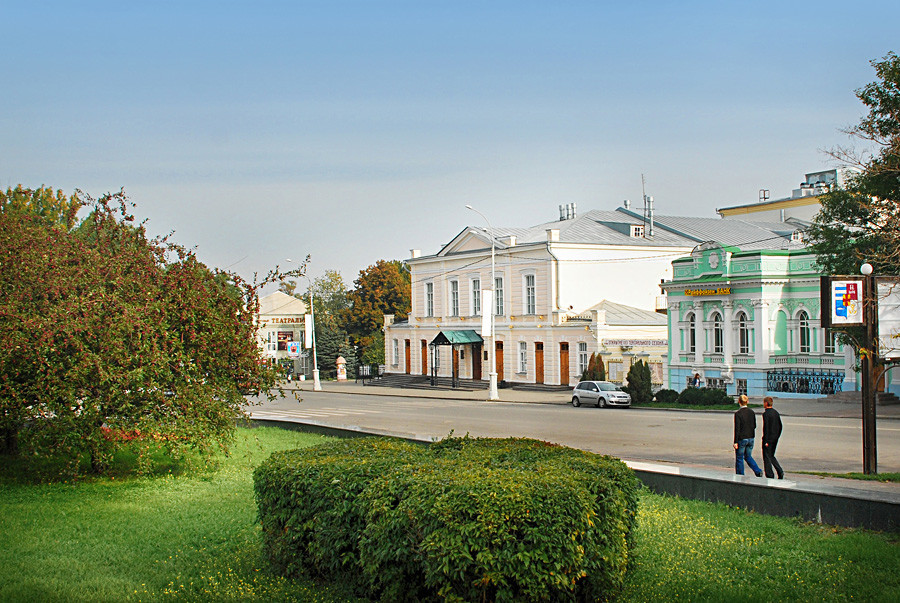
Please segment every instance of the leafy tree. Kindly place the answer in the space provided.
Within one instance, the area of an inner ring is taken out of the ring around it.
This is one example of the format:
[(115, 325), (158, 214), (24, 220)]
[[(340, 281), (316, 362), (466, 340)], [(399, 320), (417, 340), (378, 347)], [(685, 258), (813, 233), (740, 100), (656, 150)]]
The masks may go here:
[(295, 296), (296, 289), (298, 284), (296, 280), (284, 280), (279, 283), (278, 290), (288, 295)]
[(148, 240), (143, 225), (134, 225), (124, 191), (95, 200), (78, 195), (93, 211), (75, 230), (53, 224), (39, 211), (0, 212), (0, 447), (6, 452), (69, 459), (69, 470), (77, 471), (81, 457), (89, 458), (92, 471), (101, 472), (115, 450), (129, 444), (148, 462), (151, 446), (161, 446), (176, 456), (191, 448), (207, 454), (217, 447), (227, 448), (245, 402), (241, 392), (269, 389), (275, 382), (275, 369), (261, 362), (256, 339), (259, 288), (275, 277), (271, 274), (261, 283), (248, 283), (234, 275), (206, 268), (191, 252), (162, 240)]
[(399, 261), (378, 260), (375, 264), (360, 272), (358, 277), (354, 282), (354, 288), (349, 294), (350, 308), (344, 312), (344, 323), (352, 341), (362, 348), (363, 354), (376, 345), (377, 339), (376, 333), (381, 332), (383, 328), (383, 314), (394, 314), (397, 321), (406, 319), (411, 308), (411, 278), (408, 269)]
[(647, 403), (652, 401), (653, 396), (652, 392), (651, 375), (649, 365), (642, 360), (638, 360), (630, 368), (626, 378), (627, 382), (626, 390), (632, 396), (632, 403), (637, 404)]
[(0, 190), (0, 213), (21, 213), (41, 218), (47, 224), (61, 227), (70, 231), (76, 223), (77, 214), (84, 204), (76, 192), (67, 198), (61, 189), (55, 190), (43, 186), (36, 189), (26, 189), (20, 184), (14, 189), (8, 188), (5, 194)]
[(811, 247), (824, 271), (830, 274), (858, 274), (861, 263), (868, 262), (873, 265), (876, 274), (900, 274), (900, 206), (900, 57), (891, 51), (881, 61), (872, 61), (878, 80), (856, 91), (856, 95), (869, 110), (858, 125), (844, 130), (853, 138), (875, 147), (858, 152), (851, 148), (838, 148), (829, 152), (833, 157), (862, 170), (844, 188), (830, 192), (820, 197), (822, 208), (808, 231)]
[[(313, 280), (312, 285), (313, 301), (316, 320), (325, 320), (343, 328), (343, 320), (346, 312), (350, 306), (347, 290), (339, 271), (333, 270), (326, 270), (322, 276)], [(303, 299), (309, 301), (309, 289)]]

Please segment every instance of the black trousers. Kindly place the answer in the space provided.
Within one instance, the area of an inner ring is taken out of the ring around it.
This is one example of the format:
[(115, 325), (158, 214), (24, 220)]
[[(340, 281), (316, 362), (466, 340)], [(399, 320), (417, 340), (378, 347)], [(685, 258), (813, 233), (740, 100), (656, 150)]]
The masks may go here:
[(773, 467), (779, 479), (783, 478), (784, 473), (782, 468), (775, 457), (775, 453), (777, 445), (777, 440), (770, 442), (764, 440), (762, 449), (764, 469), (764, 473), (767, 478), (774, 478)]

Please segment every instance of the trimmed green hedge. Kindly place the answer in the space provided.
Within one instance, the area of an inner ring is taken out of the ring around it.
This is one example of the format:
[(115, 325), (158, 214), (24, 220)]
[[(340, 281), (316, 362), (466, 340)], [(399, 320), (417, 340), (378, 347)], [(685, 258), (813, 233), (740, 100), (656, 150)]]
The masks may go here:
[(734, 400), (725, 390), (714, 388), (698, 388), (688, 387), (681, 392), (677, 401), (683, 404), (707, 406), (735, 404)]
[(659, 389), (656, 393), (654, 398), (656, 402), (667, 404), (675, 404), (680, 394), (676, 391), (671, 389)]
[(627, 565), (639, 484), (632, 471), (617, 459), (528, 439), (475, 439), (449, 438), (428, 448), (396, 440), (372, 438), (345, 440), (312, 448), (274, 454), (253, 474), (266, 554), (276, 570), (285, 575), (305, 574), (349, 583), (360, 595), (383, 600), (564, 600), (603, 600), (615, 596), (621, 588)]

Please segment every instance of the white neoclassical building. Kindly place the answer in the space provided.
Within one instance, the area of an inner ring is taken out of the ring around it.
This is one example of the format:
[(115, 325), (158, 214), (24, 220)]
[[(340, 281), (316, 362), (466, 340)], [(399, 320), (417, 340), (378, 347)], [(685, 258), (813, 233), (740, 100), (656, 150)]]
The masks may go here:
[[(423, 255), (416, 249), (407, 261), (412, 275), (412, 309), (407, 322), (385, 324), (385, 352), (387, 372), (487, 380), (492, 362), (501, 382), (565, 385), (577, 382), (591, 353), (602, 352), (615, 379), (623, 380), (629, 363), (640, 357), (657, 364), (658, 379), (664, 379), (665, 317), (655, 312), (660, 294), (657, 283), (671, 275), (671, 259), (690, 252), (697, 242), (676, 232), (652, 227), (649, 219), (624, 207), (614, 211), (591, 211), (579, 217), (569, 205), (560, 220), (525, 228), (467, 227), (434, 255)], [(481, 334), (483, 313), (493, 311), (495, 340)], [(493, 294), (491, 308), (484, 307), (485, 289)], [(493, 275), (491, 260), (492, 243), (495, 251)]]

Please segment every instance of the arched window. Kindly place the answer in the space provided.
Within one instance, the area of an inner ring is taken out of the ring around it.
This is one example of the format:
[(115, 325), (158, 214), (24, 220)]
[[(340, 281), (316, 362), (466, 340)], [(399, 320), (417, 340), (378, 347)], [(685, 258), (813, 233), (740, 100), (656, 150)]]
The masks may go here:
[(724, 353), (724, 343), (722, 319), (721, 315), (717, 312), (715, 312), (712, 317), (713, 327), (713, 353)]
[(798, 315), (800, 347), (800, 353), (810, 353), (810, 336), (809, 317), (806, 311), (801, 311)]
[(695, 316), (692, 312), (689, 317), (688, 340), (688, 351), (692, 353), (696, 352), (696, 325)]
[(739, 354), (749, 354), (750, 352), (749, 329), (747, 317), (746, 313), (742, 311), (737, 314)]

